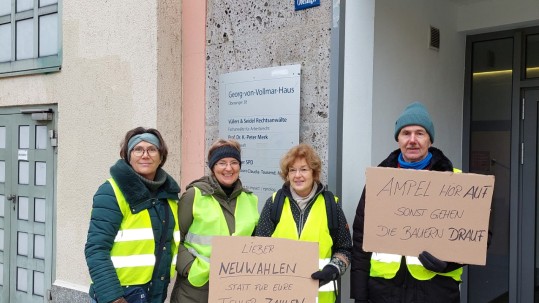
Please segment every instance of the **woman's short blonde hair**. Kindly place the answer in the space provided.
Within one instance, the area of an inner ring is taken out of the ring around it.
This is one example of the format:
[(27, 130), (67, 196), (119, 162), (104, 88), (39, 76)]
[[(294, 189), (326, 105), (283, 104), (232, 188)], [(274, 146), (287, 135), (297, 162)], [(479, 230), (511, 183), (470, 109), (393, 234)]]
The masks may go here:
[(321, 160), (317, 153), (310, 145), (305, 143), (302, 143), (291, 148), (282, 158), (280, 162), (280, 176), (284, 181), (288, 181), (289, 169), (297, 159), (305, 159), (309, 167), (309, 168), (313, 170), (313, 178), (315, 182), (319, 182), (320, 178), (321, 170)]

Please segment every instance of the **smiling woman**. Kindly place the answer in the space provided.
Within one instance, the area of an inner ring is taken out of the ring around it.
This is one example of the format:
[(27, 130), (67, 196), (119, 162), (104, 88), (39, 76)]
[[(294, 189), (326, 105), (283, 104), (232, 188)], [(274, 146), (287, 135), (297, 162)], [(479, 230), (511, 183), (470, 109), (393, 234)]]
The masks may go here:
[(85, 254), (92, 282), (89, 293), (93, 302), (106, 302), (125, 303), (140, 302), (140, 298), (147, 298), (147, 303), (161, 303), (165, 301), (169, 282), (175, 271), (172, 261), (176, 259), (179, 242), (177, 212), (180, 188), (174, 179), (162, 169), (168, 154), (167, 145), (158, 130), (138, 127), (127, 132), (121, 145), (120, 154), (121, 158), (110, 169), (111, 176), (98, 190), (94, 196), (91, 219), (85, 250)]
[[(149, 180), (153, 180), (155, 176), (157, 169), (161, 162), (157, 146), (152, 143), (141, 141), (130, 150), (130, 157), (129, 163), (134, 170), (139, 174)], [(156, 144), (159, 144), (157, 140)]]
[(311, 277), (319, 282), (318, 303), (330, 303), (335, 302), (337, 289), (335, 280), (343, 274), (350, 263), (352, 244), (351, 237), (346, 219), (338, 199), (328, 192), (320, 182), (321, 168), (321, 160), (317, 153), (310, 145), (303, 143), (293, 147), (285, 153), (280, 162), (280, 175), (284, 182), (283, 187), (268, 198), (262, 211), (255, 236), (283, 238), (304, 241), (319, 242), (319, 264), (321, 270), (313, 273)]
[(238, 141), (219, 139), (209, 149), (207, 159), (211, 174), (203, 177), (190, 183), (181, 198), (178, 211), (181, 242), (176, 267), (178, 274), (171, 296), (171, 303), (203, 303), (208, 302), (209, 260), (211, 256), (211, 240), (213, 236), (251, 236), (258, 221), (258, 198), (243, 186), (239, 177), (241, 169), (241, 148)]

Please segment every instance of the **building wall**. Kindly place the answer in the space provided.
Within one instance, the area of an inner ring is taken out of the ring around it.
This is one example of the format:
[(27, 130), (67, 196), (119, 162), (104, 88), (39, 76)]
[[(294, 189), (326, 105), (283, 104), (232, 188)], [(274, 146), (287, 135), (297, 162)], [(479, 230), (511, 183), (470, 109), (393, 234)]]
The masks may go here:
[(183, 58), (182, 67), (182, 77), (183, 81), (182, 98), (183, 102), (182, 117), (182, 148), (181, 184), (182, 191), (192, 181), (198, 178), (204, 174), (205, 166), (205, 122), (206, 102), (205, 98), (206, 72), (206, 1), (185, 1), (182, 5), (182, 27), (189, 30), (182, 31), (182, 54)]
[[(365, 167), (376, 165), (398, 146), (393, 137), (395, 120), (409, 102), (419, 100), (427, 105), (434, 121), (436, 130), (435, 146), (441, 148), (459, 167), (462, 162), (462, 114), (464, 83), (464, 59), (466, 34), (535, 25), (539, 20), (539, 2), (530, 0), (494, 0), (472, 1), (467, 5), (460, 5), (461, 1), (423, 0), (401, 1), (375, 0), (369, 1), (347, 1), (346, 11), (345, 74), (343, 93), (344, 115), (343, 128), (343, 205), (348, 221), (352, 224), (358, 200), (365, 182)], [(441, 48), (438, 53), (427, 48), (429, 24), (439, 28), (441, 36)], [(349, 275), (344, 276), (343, 303), (348, 299)]]
[[(345, 11), (345, 33), (343, 103), (343, 116), (342, 195), (341, 199), (343, 209), (350, 227), (352, 226), (358, 202), (365, 184), (365, 168), (371, 165), (373, 154), (372, 142), (373, 138), (373, 78), (374, 70), (375, 6), (375, 0), (364, 0), (360, 1), (347, 1)], [(350, 271), (349, 269), (342, 279), (342, 292), (341, 302), (354, 302), (349, 300), (350, 288)]]
[[(398, 147), (394, 137), (394, 123), (406, 105), (414, 101), (421, 101), (427, 106), (434, 122), (436, 131), (434, 146), (439, 147), (459, 166), (461, 162), (462, 130), (462, 104), (463, 100), (465, 37), (456, 30), (457, 7), (450, 2), (441, 0), (416, 0), (403, 2), (385, 0), (348, 2), (346, 8), (345, 75), (343, 93), (343, 166), (342, 170), (343, 190), (343, 206), (349, 225), (353, 224), (354, 216), (365, 182), (366, 167), (375, 166), (388, 156), (390, 152)], [(438, 52), (428, 48), (430, 25), (440, 28), (442, 46)], [(349, 299), (349, 272), (343, 279), (343, 299)]]
[(465, 32), (474, 33), (488, 32), (509, 29), (539, 25), (539, 2), (534, 0), (484, 0), (486, 1), (474, 2), (467, 5), (460, 5), (458, 8), (457, 30)]
[[(434, 146), (440, 148), (458, 167), (461, 162), (462, 128), (462, 108), (464, 88), (464, 70), (465, 36), (457, 31), (457, 7), (450, 2), (439, 0), (434, 1), (418, 0), (405, 3), (390, 1), (376, 1), (375, 38), (374, 51), (373, 126), (373, 164), (377, 164), (387, 156), (397, 145), (394, 139), (394, 122), (407, 104), (414, 101), (422, 101), (430, 111), (436, 130)], [(440, 29), (440, 51), (429, 49), (429, 33), (431, 25)]]
[[(459, 166), (461, 162), (462, 128), (462, 107), (463, 97), (465, 36), (456, 30), (456, 5), (440, 0), (415, 0), (404, 3), (384, 0), (371, 1), (348, 2), (346, 9), (345, 74), (343, 93), (343, 162), (345, 166), (342, 171), (343, 189), (343, 205), (348, 221), (352, 224), (357, 204), (365, 182), (365, 168), (379, 164), (393, 150), (398, 147), (394, 139), (394, 123), (406, 105), (414, 101), (422, 101), (429, 109), (436, 128), (435, 146), (440, 148)], [(439, 27), (441, 35), (441, 48), (438, 52), (428, 49), (429, 25)], [(352, 29), (364, 29), (359, 33), (355, 33)]]
[[(323, 172), (327, 172), (328, 112), (329, 89), (330, 33), (332, 13), (332, 1), (321, 1), (321, 6), (295, 12), (293, 0), (265, 1), (229, 0), (225, 1), (209, 0), (207, 4), (207, 27), (206, 38), (207, 42), (206, 83), (206, 148), (218, 137), (219, 97), (219, 75), (229, 72), (295, 64), (301, 64), (300, 120), (300, 142), (310, 143), (316, 148), (324, 162)], [(263, 201), (267, 197), (259, 197)], [(324, 183), (327, 177), (324, 173)]]
[(162, 1), (139, 1), (135, 3), (124, 1), (85, 2), (75, 1), (65, 1), (61, 2), (63, 59), (62, 70), (56, 73), (5, 78), (0, 79), (0, 106), (58, 104), (58, 136), (56, 220), (56, 274), (54, 298), (55, 302), (76, 302), (77, 294), (65, 294), (74, 291), (87, 291), (90, 281), (84, 257), (84, 250), (93, 194), (109, 175), (108, 169), (119, 157), (119, 145), (126, 131), (136, 126), (155, 127), (161, 130), (171, 150), (165, 169), (179, 180), (181, 132), (181, 95), (180, 26), (179, 19), (181, 1), (166, 0)]
[[(199, 48), (192, 51), (194, 58), (205, 57), (205, 101), (195, 91), (190, 105), (205, 103), (205, 109), (195, 108), (192, 117), (205, 120), (201, 133), (185, 136), (182, 131), (181, 1), (137, 1), (135, 10), (132, 2), (111, 1), (96, 3), (73, 1), (62, 1), (63, 53), (62, 72), (0, 79), (0, 106), (58, 104), (58, 138), (56, 248), (56, 288), (53, 294), (55, 302), (76, 302), (87, 290), (89, 282), (83, 251), (94, 191), (108, 176), (108, 169), (118, 157), (119, 143), (127, 130), (139, 125), (160, 128), (171, 150), (165, 169), (184, 184), (204, 168), (200, 146), (207, 146), (218, 137), (218, 86), (220, 73), (300, 63), (302, 67), (300, 142), (311, 143), (321, 154), (327, 172), (328, 113), (331, 28), (333, 1), (320, 1), (322, 6), (295, 12), (293, 1), (207, 1), (205, 52)], [(539, 17), (537, 0), (505, 1), (501, 0), (483, 1), (464, 6), (441, 0), (415, 0), (404, 3), (384, 0), (362, 2), (348, 1), (348, 7), (357, 14), (347, 12), (346, 49), (350, 72), (345, 79), (343, 202), (350, 224), (364, 181), (364, 169), (379, 162), (396, 146), (393, 137), (393, 121), (408, 102), (422, 100), (430, 109), (437, 131), (435, 144), (459, 165), (461, 156), (462, 110), (465, 32), (493, 30), (499, 28), (536, 24)], [(441, 50), (435, 53), (427, 47), (428, 25), (441, 29)], [(196, 160), (190, 162), (179, 156), (188, 137), (194, 139)], [(195, 167), (194, 174), (180, 180), (180, 159), (187, 168)], [(349, 297), (346, 287), (343, 293), (344, 302)], [(193, 72), (204, 69), (200, 64)]]

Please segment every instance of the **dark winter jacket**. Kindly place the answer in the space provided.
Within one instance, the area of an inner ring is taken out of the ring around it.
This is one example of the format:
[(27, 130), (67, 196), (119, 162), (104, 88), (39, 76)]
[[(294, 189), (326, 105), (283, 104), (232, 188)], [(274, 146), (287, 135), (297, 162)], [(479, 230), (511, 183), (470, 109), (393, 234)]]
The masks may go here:
[[(370, 277), (370, 262), (372, 253), (363, 251), (363, 236), (365, 201), (365, 189), (364, 189), (356, 211), (353, 227), (353, 247), (351, 273), (351, 297), (358, 302), (370, 302), (374, 303), (385, 302), (413, 302), (417, 303), (444, 302), (452, 303), (460, 301), (459, 283), (449, 277), (437, 275), (432, 280), (421, 281), (414, 278), (409, 272), (403, 257), (399, 270), (393, 279), (376, 278)], [(433, 155), (428, 169), (434, 171), (453, 171), (453, 166), (450, 160), (438, 149), (430, 146), (429, 151)], [(398, 148), (377, 166), (398, 168), (398, 157), (401, 152)], [(449, 272), (461, 267), (461, 264), (449, 262), (445, 272)]]
[[(349, 265), (350, 264), (351, 258), (352, 242), (348, 224), (347, 223), (346, 218), (342, 210), (341, 203), (338, 203), (338, 228), (332, 249), (334, 255), (339, 254), (347, 259)], [(292, 197), (289, 182), (286, 182), (282, 187), (283, 192), (290, 202), (292, 214), (294, 218), (298, 231), (298, 235), (300, 235), (316, 198), (321, 194), (323, 194), (324, 188), (323, 184), (318, 184), (317, 192), (309, 202), (303, 211)], [(271, 219), (271, 212), (273, 201), (273, 196), (270, 196), (267, 200), (263, 208), (255, 234), (256, 236), (267, 237), (271, 237), (274, 232), (276, 227), (274, 223)], [(334, 264), (341, 269), (341, 275), (345, 273), (346, 267), (342, 268), (339, 264)], [(332, 256), (332, 262), (335, 260)]]
[(202, 195), (211, 195), (219, 202), (229, 230), (230, 234), (235, 233), (235, 219), (236, 199), (242, 192), (253, 193), (243, 187), (239, 178), (234, 184), (234, 188), (228, 197), (214, 176), (204, 176), (188, 184), (186, 190), (180, 200), (178, 210), (178, 217), (180, 228), (181, 243), (180, 243), (176, 267), (178, 274), (171, 295), (171, 303), (201, 303), (208, 302), (209, 288), (207, 283), (201, 287), (196, 287), (192, 285), (187, 278), (191, 264), (195, 258), (187, 249), (183, 243), (186, 235), (193, 222), (193, 208), (195, 193), (195, 187), (200, 189)]
[[(166, 199), (178, 200), (179, 187), (174, 179), (161, 169), (158, 170), (158, 174), (166, 174), (166, 179), (163, 185), (153, 192), (148, 189), (139, 175), (122, 159), (110, 168), (110, 174), (119, 187), (134, 213), (148, 210), (152, 224), (156, 248), (156, 256), (162, 256), (155, 260), (159, 267), (154, 268), (154, 276), (151, 287), (146, 288), (149, 292), (149, 303), (163, 303), (167, 295), (167, 288), (170, 281), (170, 265), (174, 254), (171, 250), (175, 220)], [(90, 223), (85, 250), (86, 259), (92, 281), (89, 294), (100, 303), (106, 303), (111, 302), (123, 296), (125, 290), (121, 285), (110, 257), (110, 253), (116, 236), (123, 218), (113, 189), (110, 183), (107, 181), (99, 187), (94, 196)], [(169, 214), (168, 225), (165, 229), (162, 222), (165, 217), (165, 212)], [(162, 232), (166, 232), (164, 243), (160, 243)], [(161, 277), (165, 277), (162, 281)]]

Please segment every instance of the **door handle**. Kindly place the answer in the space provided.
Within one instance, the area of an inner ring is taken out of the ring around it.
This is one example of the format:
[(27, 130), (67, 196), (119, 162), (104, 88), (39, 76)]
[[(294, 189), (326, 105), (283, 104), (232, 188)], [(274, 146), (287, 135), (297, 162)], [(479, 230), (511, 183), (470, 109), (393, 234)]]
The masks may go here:
[(13, 210), (15, 210), (16, 202), (16, 200), (17, 196), (13, 194), (8, 196), (7, 195), (7, 199), (8, 201), (12, 201), (13, 205)]

